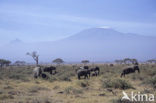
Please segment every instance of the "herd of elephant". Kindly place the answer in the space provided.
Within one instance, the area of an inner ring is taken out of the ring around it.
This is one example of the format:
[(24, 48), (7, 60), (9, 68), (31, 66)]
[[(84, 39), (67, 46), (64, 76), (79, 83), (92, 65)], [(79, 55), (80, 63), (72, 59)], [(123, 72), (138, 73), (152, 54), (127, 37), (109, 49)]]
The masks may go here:
[(47, 78), (47, 74), (46, 76), (45, 72), (51, 73), (49, 74), (53, 75), (51, 74), (56, 74), (56, 67), (52, 66), (48, 67), (44, 67), (38, 66), (34, 68), (33, 73), (34, 78), (42, 77), (43, 78)]
[(81, 76), (84, 76), (85, 80), (86, 78), (90, 78), (91, 73), (93, 77), (94, 76), (98, 76), (100, 72), (100, 68), (97, 66), (94, 68), (90, 68), (90, 70), (88, 66), (83, 66), (85, 67), (81, 67), (77, 69), (76, 68), (76, 72), (79, 80), (80, 78), (81, 80)]
[[(80, 80), (82, 76), (86, 79), (89, 78), (91, 77), (89, 76), (98, 76), (100, 73), (100, 69), (97, 65), (95, 68), (89, 68), (89, 66), (82, 66), (84, 67), (80, 67), (75, 70), (76, 73), (79, 80)], [(52, 75), (52, 74), (56, 74), (57, 73), (56, 71), (56, 67), (52, 66), (48, 67), (44, 67), (38, 66), (34, 68), (33, 73), (34, 78), (42, 77), (43, 78), (48, 78), (48, 76), (44, 73), (46, 72)], [(131, 66), (125, 67), (121, 73), (121, 77), (122, 77), (124, 76), (125, 78), (125, 75), (132, 73), (135, 73), (136, 69), (137, 70), (139, 74), (140, 72), (140, 70), (138, 65), (135, 65)]]

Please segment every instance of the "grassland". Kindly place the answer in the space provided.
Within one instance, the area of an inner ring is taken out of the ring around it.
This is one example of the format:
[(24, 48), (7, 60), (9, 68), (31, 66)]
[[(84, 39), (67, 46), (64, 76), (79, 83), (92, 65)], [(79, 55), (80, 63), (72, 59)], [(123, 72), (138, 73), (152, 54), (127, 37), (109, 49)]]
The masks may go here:
[[(122, 70), (122, 68), (126, 65), (118, 65), (110, 66), (106, 64), (97, 64), (100, 68), (101, 69), (100, 74), (100, 76), (96, 77), (92, 77), (89, 79), (84, 79), (78, 80), (75, 72), (76, 66), (74, 69), (72, 65), (63, 65), (58, 67), (57, 70), (58, 73), (55, 75), (49, 75), (49, 79), (47, 80), (41, 78), (35, 79), (33, 78), (32, 73), (34, 66), (12, 66), (1, 68), (0, 69), (0, 103), (125, 103), (120, 101), (121, 95), (122, 97), (122, 92), (123, 90), (128, 93), (132, 92), (130, 91), (145, 93), (151, 93), (156, 95), (156, 65), (143, 64), (139, 65), (140, 67), (141, 72), (139, 75), (137, 72), (133, 74), (128, 75), (124, 78), (120, 78), (120, 74)], [(90, 67), (92, 66), (91, 64)]]

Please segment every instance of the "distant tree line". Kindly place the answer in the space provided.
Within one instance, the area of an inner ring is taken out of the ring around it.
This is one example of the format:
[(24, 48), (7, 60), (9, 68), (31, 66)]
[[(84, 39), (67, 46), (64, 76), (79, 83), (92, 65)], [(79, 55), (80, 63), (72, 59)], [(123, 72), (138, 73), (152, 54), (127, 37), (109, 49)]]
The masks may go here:
[(21, 61), (17, 60), (19, 61), (15, 61), (14, 65), (19, 66), (26, 65), (26, 62), (25, 61)]
[(7, 66), (9, 66), (11, 63), (11, 61), (3, 59), (0, 59), (0, 67)]
[(118, 64), (138, 64), (138, 63), (137, 59), (131, 58), (125, 58), (122, 60), (116, 60), (114, 61)]
[(156, 59), (151, 59), (146, 61), (148, 62), (146, 63), (152, 63), (156, 64)]
[[(126, 65), (133, 64), (138, 64), (138, 60), (133, 58), (123, 58), (125, 59), (115, 60), (115, 63), (120, 64), (128, 64)], [(32, 57), (36, 63), (37, 66), (39, 63), (39, 56), (37, 52), (35, 51), (31, 52), (27, 52), (26, 55), (28, 55)], [(12, 63), (10, 62), (12, 61), (4, 59), (0, 59), (0, 67), (7, 66), (8, 66)], [(57, 64), (58, 65), (62, 64), (63, 62), (64, 64), (64, 60), (60, 58), (57, 58), (52, 61), (52, 62)], [(26, 65), (26, 62), (24, 61), (19, 61), (19, 60), (13, 63), (15, 64), (12, 64), (18, 66), (22, 65)], [(156, 59), (149, 59), (151, 60), (147, 60), (146, 63), (152, 63), (156, 64)], [(83, 65), (90, 63), (90, 61), (88, 60), (82, 60), (81, 63), (85, 64)], [(74, 66), (73, 67), (74, 69)]]
[(80, 62), (84, 64), (84, 65), (89, 63), (89, 60), (83, 60)]

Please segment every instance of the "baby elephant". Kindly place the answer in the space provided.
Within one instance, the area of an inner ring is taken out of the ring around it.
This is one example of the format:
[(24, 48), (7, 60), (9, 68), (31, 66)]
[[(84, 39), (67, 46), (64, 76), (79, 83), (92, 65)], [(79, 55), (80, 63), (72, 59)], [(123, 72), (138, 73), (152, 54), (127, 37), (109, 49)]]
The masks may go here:
[(46, 75), (48, 74), (42, 73), (41, 76), (43, 79), (48, 79), (50, 78)]
[(140, 70), (138, 65), (136, 65), (134, 66), (125, 68), (122, 72), (121, 75), (121, 79), (123, 75), (125, 77), (126, 74), (135, 73), (136, 69), (137, 70), (139, 74), (140, 72)]

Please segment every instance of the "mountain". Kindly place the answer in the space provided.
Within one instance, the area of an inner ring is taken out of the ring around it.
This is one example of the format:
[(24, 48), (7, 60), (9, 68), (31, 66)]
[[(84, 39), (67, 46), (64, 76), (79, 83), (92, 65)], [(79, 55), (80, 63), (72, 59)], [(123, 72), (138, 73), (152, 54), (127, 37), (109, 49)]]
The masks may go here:
[(10, 41), (10, 44), (18, 44), (22, 43), (22, 40), (21, 40), (17, 38), (14, 40)]
[(25, 55), (26, 52), (37, 51), (40, 55), (40, 61), (51, 61), (54, 59), (59, 57), (65, 59), (65, 61), (80, 61), (84, 59), (88, 59), (92, 61), (109, 61), (117, 59), (121, 59), (126, 57), (135, 58), (141, 60), (145, 60), (156, 57), (155, 56), (156, 48), (156, 37), (151, 37), (134, 34), (128, 33), (122, 33), (110, 28), (90, 28), (92, 29), (87, 29), (80, 32), (67, 38), (53, 42), (46, 42), (30, 43), (24, 44), (26, 43), (19, 43), (22, 45), (13, 45), (5, 47), (0, 52), (4, 57), (12, 59), (17, 59), (19, 58), (27, 60), (32, 60), (32, 58)]
[(99, 28), (90, 28), (92, 29), (87, 29), (80, 32), (72, 36), (61, 41), (59, 42), (62, 42), (62, 45), (66, 45), (69, 47), (67, 48), (72, 48), (72, 50), (70, 50), (70, 52), (72, 56), (81, 55), (80, 57), (83, 58), (88, 58), (92, 60), (96, 60), (103, 61), (111, 60), (115, 59), (128, 57), (135, 58), (142, 60), (153, 58), (154, 55), (155, 57), (156, 47), (156, 37), (152, 37), (139, 35), (135, 34), (127, 33), (122, 33), (112, 29), (108, 28), (109, 29)]
[(75, 41), (84, 39), (87, 40), (85, 39), (96, 40), (107, 39), (109, 37), (118, 37), (123, 36), (123, 34), (110, 28), (106, 29), (102, 28), (90, 28), (92, 29), (87, 29), (80, 32), (66, 39), (69, 40), (77, 40)]

